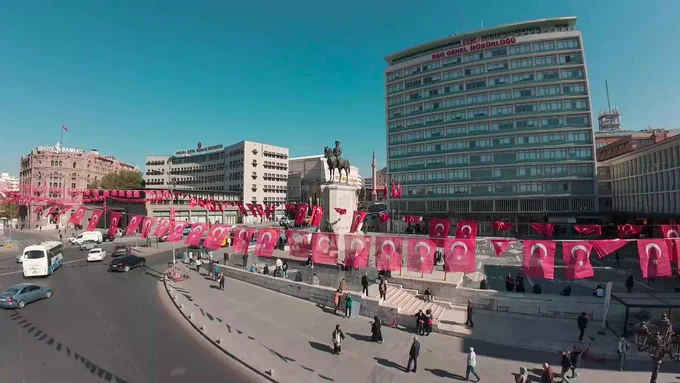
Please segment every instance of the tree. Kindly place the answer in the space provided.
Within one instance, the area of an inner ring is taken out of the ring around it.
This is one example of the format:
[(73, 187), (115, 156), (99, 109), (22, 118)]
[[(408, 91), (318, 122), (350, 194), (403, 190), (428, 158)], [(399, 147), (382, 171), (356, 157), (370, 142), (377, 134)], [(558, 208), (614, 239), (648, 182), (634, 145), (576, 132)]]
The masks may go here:
[(10, 219), (18, 218), (19, 209), (16, 203), (10, 203), (6, 200), (2, 199), (0, 199), (0, 216), (2, 217), (6, 217)]
[(357, 191), (357, 196), (359, 201), (364, 201), (366, 198), (366, 189), (363, 187)]
[(110, 190), (124, 190), (141, 189), (143, 180), (142, 175), (139, 171), (133, 170), (122, 170), (110, 173), (106, 175), (100, 180), (89, 183), (87, 188), (100, 188)]

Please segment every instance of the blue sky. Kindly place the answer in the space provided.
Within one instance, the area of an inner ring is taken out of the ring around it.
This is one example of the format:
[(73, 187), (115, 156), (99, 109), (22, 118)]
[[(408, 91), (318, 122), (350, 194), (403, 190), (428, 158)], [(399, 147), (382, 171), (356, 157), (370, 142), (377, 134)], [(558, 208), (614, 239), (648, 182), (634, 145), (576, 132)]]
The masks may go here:
[(62, 0), (53, 2), (5, 1), (0, 17), (0, 143), (0, 170), (18, 174), (19, 157), (38, 145), (58, 142), (61, 123), (68, 126), (63, 145), (85, 149), (98, 148), (100, 152), (143, 167), (145, 155), (166, 153), (195, 146), (199, 140), (205, 145), (251, 140), (289, 147), (292, 156), (322, 154), (322, 147), (341, 139), (345, 155), (363, 176), (370, 176), (371, 151), (376, 150), (379, 167), (385, 166), (385, 135), (383, 76), (384, 55), (459, 31), (459, 4), (463, 9), (463, 30), (469, 31), (485, 27), (545, 17), (578, 16), (577, 28), (583, 32), (594, 111), (606, 107), (604, 79), (608, 78), (613, 104), (621, 108), (627, 129), (680, 127), (680, 99), (678, 95), (680, 51), (679, 1), (500, 1), (346, 1), (332, 4), (316, 1), (265, 1), (251, 2), (150, 0), (89, 1)]

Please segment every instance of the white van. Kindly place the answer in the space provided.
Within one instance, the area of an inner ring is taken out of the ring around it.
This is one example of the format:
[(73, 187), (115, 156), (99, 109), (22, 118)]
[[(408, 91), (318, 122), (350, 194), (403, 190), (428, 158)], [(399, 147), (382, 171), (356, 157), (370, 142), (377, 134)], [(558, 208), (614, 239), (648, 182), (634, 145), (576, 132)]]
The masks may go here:
[(86, 231), (73, 238), (72, 243), (75, 245), (81, 245), (83, 241), (88, 240), (93, 240), (98, 243), (101, 243), (103, 240), (103, 236), (101, 231)]

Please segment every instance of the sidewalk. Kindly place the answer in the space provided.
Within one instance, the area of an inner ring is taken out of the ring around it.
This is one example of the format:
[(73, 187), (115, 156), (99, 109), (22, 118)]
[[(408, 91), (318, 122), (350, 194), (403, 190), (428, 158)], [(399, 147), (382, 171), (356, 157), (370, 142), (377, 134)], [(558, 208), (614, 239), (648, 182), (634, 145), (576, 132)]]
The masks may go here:
[[(219, 345), (260, 371), (273, 370), (274, 379), (281, 382), (357, 381), (364, 382), (450, 382), (454, 380), (464, 380), (466, 353), (470, 346), (474, 346), (478, 354), (478, 371), (485, 382), (509, 382), (522, 365), (533, 371), (546, 361), (554, 365), (560, 363), (557, 353), (549, 353), (507, 346), (500, 346), (467, 338), (452, 337), (434, 333), (422, 338), (418, 374), (406, 374), (404, 370), (413, 333), (383, 327), (384, 344), (371, 343), (369, 318), (357, 317), (347, 319), (334, 315), (331, 309), (228, 278), (224, 291), (217, 290), (217, 283), (205, 279), (203, 268), (200, 275), (191, 270), (191, 279), (178, 283), (167, 283), (172, 289), (171, 294), (185, 316), (191, 315), (191, 320), (213, 340), (220, 339)], [(643, 362), (631, 361), (626, 365), (627, 372), (614, 371), (618, 363), (609, 360), (603, 367), (585, 359), (578, 382), (601, 382), (615, 377), (621, 383), (647, 381), (650, 364), (648, 359)], [(530, 330), (532, 335), (557, 332), (540, 323), (524, 322), (525, 331), (516, 338), (512, 328), (507, 327), (505, 318), (485, 323), (484, 314), (479, 314), (477, 328), (487, 326), (489, 332), (513, 338), (515, 343), (522, 344), (522, 338)], [(336, 323), (340, 324), (346, 336), (342, 356), (332, 355), (330, 337)], [(664, 372), (660, 381), (670, 381), (675, 376)], [(678, 369), (674, 364), (664, 363), (662, 370)]]

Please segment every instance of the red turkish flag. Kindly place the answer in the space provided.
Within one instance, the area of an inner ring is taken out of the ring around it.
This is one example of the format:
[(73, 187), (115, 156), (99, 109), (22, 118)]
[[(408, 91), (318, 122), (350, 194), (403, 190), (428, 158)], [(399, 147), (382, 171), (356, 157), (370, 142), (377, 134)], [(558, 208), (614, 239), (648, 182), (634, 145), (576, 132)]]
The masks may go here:
[(102, 214), (102, 210), (94, 210), (91, 217), (90, 217), (86, 231), (92, 231), (96, 228), (100, 218)]
[(55, 222), (58, 222), (60, 216), (67, 212), (73, 206), (69, 205), (61, 205), (59, 213), (54, 217)]
[(407, 241), (407, 271), (418, 272), (426, 274), (432, 274), (434, 266), (434, 254), (436, 250), (436, 245), (435, 241), (422, 238), (409, 238)]
[(184, 242), (185, 245), (192, 246), (198, 246), (202, 237), (203, 237), (203, 233), (207, 230), (209, 225), (206, 223), (196, 223), (192, 225), (192, 226)]
[(239, 253), (246, 254), (253, 235), (256, 229), (244, 226), (240, 226), (235, 229), (234, 233), (233, 242), (234, 252)]
[(644, 225), (634, 225), (627, 224), (623, 225), (617, 225), (618, 237), (623, 238), (626, 236), (633, 236), (638, 234), (642, 232), (644, 228)]
[(165, 190), (162, 193), (162, 198), (167, 200), (168, 199), (170, 198), (170, 194), (169, 191)]
[(375, 258), (376, 268), (381, 271), (395, 271), (400, 269), (402, 260), (403, 237), (393, 236), (376, 236)]
[(197, 203), (197, 201), (196, 197), (191, 196), (189, 200), (188, 206), (191, 208), (195, 207)]
[(189, 223), (188, 221), (176, 222), (172, 222), (169, 234), (166, 239), (166, 242), (176, 242), (181, 240), (183, 236), (183, 230), (187, 227)]
[(50, 208), (44, 216), (46, 218), (53, 214), (57, 208), (58, 208), (62, 205), (58, 203), (56, 204)]
[(418, 216), (414, 216), (404, 215), (403, 218), (404, 222), (408, 224), (414, 224), (420, 222), (422, 219), (422, 217)]
[(110, 212), (110, 223), (108, 233), (110, 237), (115, 237), (118, 225), (120, 221), (120, 217), (121, 213), (119, 212)]
[(257, 212), (254, 207), (253, 204), (247, 203), (246, 206), (250, 212), (252, 216), (256, 217), (258, 216)]
[(71, 216), (67, 222), (68, 223), (72, 224), (75, 226), (79, 225), (86, 211), (86, 207), (82, 206), (76, 209), (76, 210)]
[(441, 247), (443, 244), (442, 239), (449, 237), (450, 225), (450, 220), (447, 218), (430, 218), (429, 225), (429, 234), (430, 238), (437, 239), (436, 244)]
[(310, 254), (312, 249), (311, 244), (311, 233), (307, 231), (301, 230), (287, 230), (286, 235), (288, 243), (290, 256), (291, 255), (295, 257), (307, 258)]
[(563, 264), (565, 265), (564, 276), (566, 280), (571, 280), (591, 278), (595, 275), (590, 261), (590, 254), (593, 248), (592, 244), (586, 241), (564, 241), (562, 244), (562, 252)]
[(36, 207), (36, 209), (34, 209), (34, 213), (36, 213), (36, 214), (40, 212), (46, 208), (48, 205), (49, 207), (49, 203), (46, 204), (41, 206)]
[(601, 236), (601, 227), (600, 225), (588, 224), (577, 224), (573, 225), (574, 230), (580, 234), (585, 235), (594, 235)]
[(313, 233), (312, 240), (312, 257), (314, 263), (330, 265), (337, 265), (338, 257), (338, 234), (320, 233)]
[(216, 224), (208, 229), (208, 233), (202, 246), (211, 250), (219, 250), (222, 246), (222, 244), (226, 238), (230, 235), (231, 230), (230, 226)]
[(256, 211), (259, 215), (261, 217), (266, 217), (266, 215), (261, 204), (255, 204), (254, 207)]
[(296, 215), (294, 220), (294, 224), (297, 225), (302, 225), (304, 222), (306, 217), (307, 211), (307, 206), (306, 204), (296, 205)]
[(363, 211), (354, 211), (351, 225), (350, 229), (350, 233), (354, 233), (358, 231), (362, 227), (363, 223), (364, 220), (367, 214), (367, 212)]
[(310, 222), (310, 226), (314, 226), (318, 227), (320, 225), (323, 215), (324, 209), (322, 206), (316, 205), (312, 207)]
[(680, 225), (660, 225), (663, 238), (679, 238), (680, 226)]
[(144, 239), (148, 238), (149, 235), (152, 227), (155, 223), (157, 219), (152, 217), (144, 217), (142, 221), (142, 227), (140, 235), (141, 238)]
[(237, 205), (237, 206), (243, 217), (249, 216), (246, 209), (242, 203), (238, 202)]
[(599, 258), (603, 258), (608, 255), (618, 250), (624, 246), (628, 243), (628, 241), (619, 239), (614, 239), (612, 240), (591, 240), (590, 242)]
[(647, 239), (649, 240), (638, 239), (637, 243), (641, 272), (643, 278), (671, 277), (672, 272), (670, 262), (670, 254), (665, 240), (661, 239)]
[(133, 235), (136, 231), (142, 222), (143, 218), (142, 216), (136, 215), (131, 215), (131, 217), (126, 228), (126, 235)]
[(278, 240), (280, 231), (277, 229), (268, 228), (264, 229), (262, 228), (258, 230), (255, 251), (255, 255), (259, 257), (272, 257), (274, 249)]
[(444, 258), (445, 262), (444, 267), (445, 272), (456, 272), (471, 273), (476, 271), (476, 239), (446, 238), (443, 242)]
[(523, 254), (522, 269), (526, 277), (539, 278), (553, 280), (554, 278), (554, 262), (556, 245), (554, 241), (536, 240), (523, 240)]
[(169, 207), (169, 218), (172, 222), (173, 221), (176, 219), (176, 209), (172, 207)]
[(369, 255), (371, 243), (371, 236), (356, 235), (344, 234), (345, 248), (344, 252), (345, 256), (344, 263), (346, 267), (359, 268), (366, 268), (368, 264)]
[(158, 237), (162, 237), (166, 235), (170, 229), (170, 228), (172, 221), (171, 221), (167, 219), (160, 219), (154, 232), (154, 236)]
[(476, 239), (477, 234), (478, 230), (478, 222), (474, 221), (459, 220), (457, 223), (456, 228), (455, 238), (472, 239)]
[(549, 223), (531, 223), (530, 226), (538, 233), (545, 236), (552, 236), (554, 232), (554, 225)]
[[(676, 263), (680, 262), (680, 239), (666, 239), (667, 244), (669, 251), (671, 254), (671, 262), (676, 262)], [(680, 274), (680, 266), (678, 269), (678, 273)]]
[(515, 242), (517, 240), (499, 239), (490, 239), (491, 244), (494, 251), (497, 257), (501, 257), (504, 252), (508, 249), (511, 242)]
[(342, 215), (346, 214), (346, 209), (338, 208), (334, 208), (334, 209), (338, 214)]

